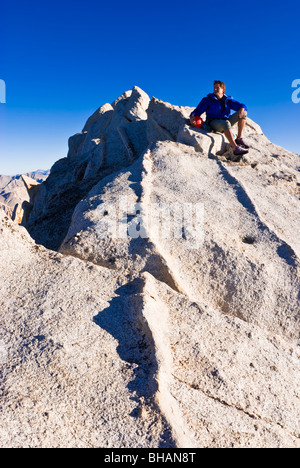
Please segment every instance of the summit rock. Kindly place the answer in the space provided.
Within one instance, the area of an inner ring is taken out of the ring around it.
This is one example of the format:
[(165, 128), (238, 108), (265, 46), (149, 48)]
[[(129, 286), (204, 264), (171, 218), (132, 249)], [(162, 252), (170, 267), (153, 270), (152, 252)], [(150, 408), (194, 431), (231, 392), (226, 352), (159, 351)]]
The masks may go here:
[(70, 138), (68, 155), (53, 166), (46, 181), (39, 186), (26, 227), (15, 225), (1, 210), (1, 298), (2, 304), (0, 347), (1, 384), (0, 443), (8, 447), (121, 447), (192, 448), (200, 447), (299, 448), (300, 428), (299, 360), (300, 282), (299, 268), (300, 246), (298, 235), (300, 220), (300, 157), (269, 141), (258, 124), (248, 118), (245, 135), (252, 149), (238, 164), (230, 161), (230, 151), (223, 135), (190, 127), (188, 120), (192, 107), (173, 105), (148, 96), (137, 86), (109, 104), (104, 104), (87, 121), (82, 131)]

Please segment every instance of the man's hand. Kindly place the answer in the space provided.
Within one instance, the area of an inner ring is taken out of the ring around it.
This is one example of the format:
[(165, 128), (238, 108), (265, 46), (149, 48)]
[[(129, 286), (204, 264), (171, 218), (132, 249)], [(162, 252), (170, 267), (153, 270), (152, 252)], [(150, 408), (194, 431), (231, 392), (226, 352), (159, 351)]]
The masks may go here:
[(242, 108), (240, 108), (239, 113), (239, 118), (244, 118), (245, 116), (245, 110), (242, 106)]
[(196, 121), (196, 117), (193, 115), (190, 116), (190, 121), (191, 125), (195, 126)]

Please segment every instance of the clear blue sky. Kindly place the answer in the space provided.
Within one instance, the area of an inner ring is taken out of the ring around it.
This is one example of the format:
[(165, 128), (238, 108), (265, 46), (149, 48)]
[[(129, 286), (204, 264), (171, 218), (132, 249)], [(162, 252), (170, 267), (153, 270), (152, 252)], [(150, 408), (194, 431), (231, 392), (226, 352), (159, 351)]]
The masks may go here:
[(86, 120), (100, 105), (114, 100), (125, 91), (137, 85), (150, 95), (177, 105), (196, 106), (202, 97), (212, 90), (213, 79), (226, 81), (228, 94), (248, 105), (250, 118), (258, 122), (269, 139), (290, 150), (300, 153), (300, 105), (292, 102), (292, 82), (300, 77), (299, 29), (300, 2), (287, 0), (283, 2), (263, 1), (177, 1), (161, 0), (143, 1), (61, 0), (27, 1), (11, 0), (2, 3), (0, 14), (0, 78), (6, 82), (6, 104), (0, 104), (0, 174), (12, 174), (38, 169), (47, 169), (58, 159), (66, 156), (68, 137), (82, 130)]

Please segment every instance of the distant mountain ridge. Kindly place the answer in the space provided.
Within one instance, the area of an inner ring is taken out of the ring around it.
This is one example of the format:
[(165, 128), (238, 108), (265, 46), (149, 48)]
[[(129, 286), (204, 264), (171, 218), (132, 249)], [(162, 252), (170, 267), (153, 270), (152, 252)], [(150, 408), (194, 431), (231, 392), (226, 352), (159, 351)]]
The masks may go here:
[[(48, 176), (51, 170), (47, 170), (39, 169), (38, 170), (30, 172), (25, 173), (26, 176), (30, 177), (40, 183), (42, 183)], [(6, 175), (1, 175), (0, 173), (0, 190), (2, 191), (3, 187), (4, 188), (10, 183), (15, 180), (17, 180), (21, 179), (22, 174), (17, 174), (12, 176)]]
[(27, 186), (24, 180), (23, 176), (39, 184), (46, 180), (50, 172), (49, 170), (42, 170), (40, 169), (35, 171), (29, 172), (25, 174), (19, 174), (12, 176), (0, 175), (0, 209), (4, 210), (13, 220), (16, 216), (16, 212), (24, 209), (24, 207), (29, 207), (30, 201), (30, 197)]

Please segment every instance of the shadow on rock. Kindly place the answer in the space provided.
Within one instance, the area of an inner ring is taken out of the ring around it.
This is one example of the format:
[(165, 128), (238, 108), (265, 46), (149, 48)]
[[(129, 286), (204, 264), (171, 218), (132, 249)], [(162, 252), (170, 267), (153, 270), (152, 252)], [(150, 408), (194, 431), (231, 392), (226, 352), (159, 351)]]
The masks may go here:
[(138, 279), (133, 282), (121, 287), (117, 291), (118, 296), (112, 299), (109, 307), (94, 317), (94, 322), (115, 338), (118, 342), (117, 352), (122, 360), (133, 365), (134, 371), (134, 380), (129, 383), (128, 387), (130, 391), (136, 395), (135, 400), (138, 401), (142, 398), (150, 398), (157, 392), (157, 384), (155, 380), (155, 376), (157, 371), (157, 365), (155, 357), (153, 341), (151, 337), (142, 321), (142, 314), (144, 298), (141, 294), (143, 286), (143, 281)]
[[(134, 378), (128, 383), (128, 388), (132, 395), (132, 400), (137, 403), (137, 407), (132, 411), (131, 416), (135, 418), (139, 417), (141, 413), (141, 407), (146, 404), (154, 412), (158, 415), (160, 411), (156, 404), (155, 397), (158, 390), (158, 385), (156, 379), (158, 367), (155, 355), (155, 349), (153, 339), (150, 331), (146, 323), (143, 319), (142, 312), (144, 304), (144, 298), (142, 294), (144, 284), (143, 280), (138, 278), (132, 282), (120, 288), (116, 291), (118, 296), (112, 299), (109, 306), (93, 318), (94, 322), (100, 327), (105, 330), (118, 341), (117, 351), (121, 359), (129, 364), (133, 369)], [(176, 447), (169, 425), (162, 415), (163, 426), (164, 428), (161, 437), (160, 448), (168, 447), (169, 448)]]
[[(134, 370), (134, 377), (128, 385), (128, 388), (133, 395), (132, 400), (137, 402), (137, 406), (130, 415), (137, 418), (140, 416), (141, 405), (146, 404), (155, 411), (159, 410), (155, 401), (155, 395), (158, 390), (158, 385), (156, 379), (158, 367), (155, 355), (155, 349), (153, 339), (150, 331), (146, 323), (143, 319), (142, 312), (144, 304), (144, 298), (142, 294), (144, 284), (143, 280), (139, 278), (123, 286), (116, 291), (118, 296), (112, 299), (109, 306), (94, 317), (94, 322), (100, 327), (105, 330), (118, 341), (117, 351), (121, 359), (129, 364)], [(162, 435), (161, 447), (172, 447), (174, 444), (171, 432), (163, 416), (164, 425), (165, 429)]]

